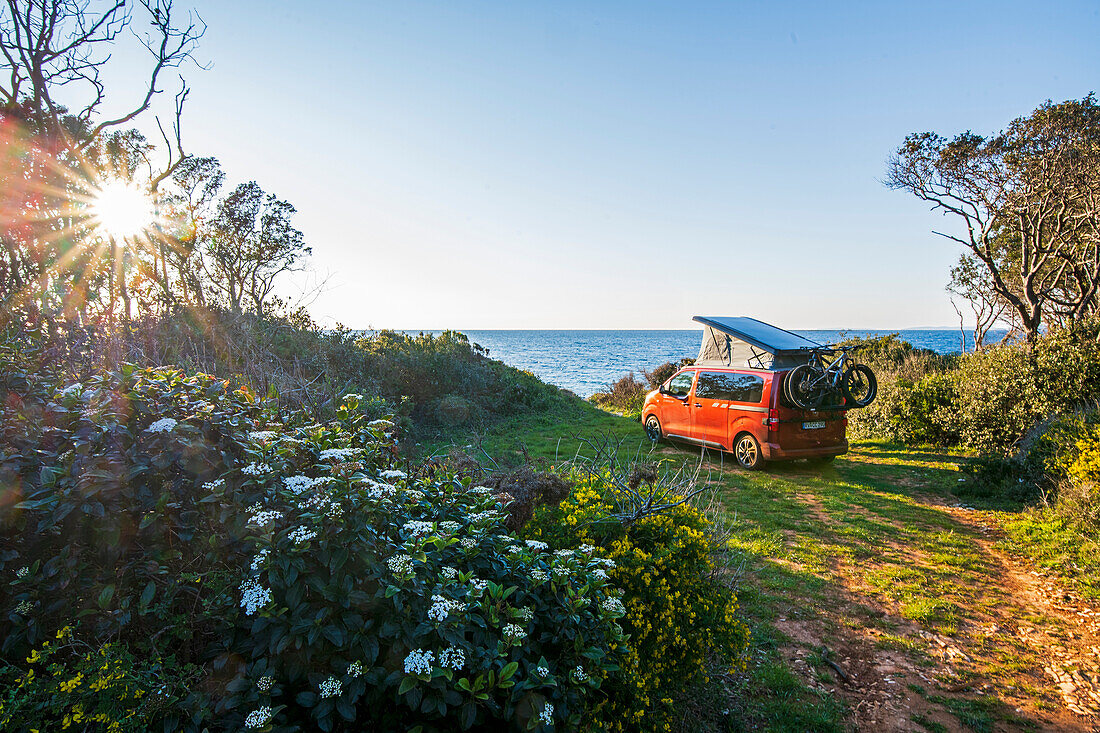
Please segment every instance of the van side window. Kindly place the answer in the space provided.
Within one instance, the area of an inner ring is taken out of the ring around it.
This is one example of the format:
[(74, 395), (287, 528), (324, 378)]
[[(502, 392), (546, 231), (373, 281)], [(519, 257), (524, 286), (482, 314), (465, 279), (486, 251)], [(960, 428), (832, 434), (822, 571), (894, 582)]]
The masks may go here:
[(699, 376), (696, 392), (696, 398), (724, 400), (758, 403), (762, 400), (764, 380), (761, 375), (724, 372), (710, 372), (702, 371)]
[(680, 397), (687, 396), (690, 392), (694, 375), (694, 371), (689, 371), (675, 376), (669, 381), (667, 392), (671, 395)]

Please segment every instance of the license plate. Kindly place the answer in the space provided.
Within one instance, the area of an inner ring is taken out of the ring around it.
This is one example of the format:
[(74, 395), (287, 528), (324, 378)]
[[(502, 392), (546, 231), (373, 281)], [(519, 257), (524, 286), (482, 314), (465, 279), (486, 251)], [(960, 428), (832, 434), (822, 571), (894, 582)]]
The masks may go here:
[(805, 430), (816, 429), (823, 429), (826, 425), (826, 421), (812, 421), (808, 422), (803, 422), (801, 427)]

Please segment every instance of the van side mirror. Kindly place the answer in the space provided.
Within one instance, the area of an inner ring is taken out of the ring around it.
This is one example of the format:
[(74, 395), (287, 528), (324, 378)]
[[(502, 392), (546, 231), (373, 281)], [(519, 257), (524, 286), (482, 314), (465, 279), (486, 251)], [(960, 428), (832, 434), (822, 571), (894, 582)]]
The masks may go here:
[(669, 394), (667, 387), (667, 385), (663, 383), (663, 384), (659, 385), (658, 390), (659, 393), (665, 395)]

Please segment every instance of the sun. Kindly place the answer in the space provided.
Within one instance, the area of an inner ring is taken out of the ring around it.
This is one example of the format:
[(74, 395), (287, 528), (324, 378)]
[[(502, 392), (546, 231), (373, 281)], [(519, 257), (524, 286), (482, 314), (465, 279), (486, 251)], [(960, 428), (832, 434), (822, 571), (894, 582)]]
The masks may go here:
[(152, 224), (154, 218), (153, 203), (147, 193), (131, 183), (115, 179), (104, 184), (91, 197), (91, 215), (98, 228), (109, 236), (123, 239), (141, 234)]

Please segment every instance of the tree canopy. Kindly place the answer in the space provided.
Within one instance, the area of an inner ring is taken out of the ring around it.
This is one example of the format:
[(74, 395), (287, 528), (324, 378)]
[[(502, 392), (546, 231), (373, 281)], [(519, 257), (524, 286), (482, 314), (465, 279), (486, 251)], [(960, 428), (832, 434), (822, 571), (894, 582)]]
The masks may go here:
[(952, 290), (977, 298), (992, 298), (980, 311), (1001, 310), (1015, 328), (1032, 340), (1044, 326), (1069, 324), (1097, 312), (1100, 283), (1100, 107), (1092, 93), (1082, 99), (1056, 103), (1048, 101), (1028, 115), (1013, 120), (1004, 131), (987, 137), (968, 131), (949, 139), (933, 132), (909, 134), (890, 162), (886, 184), (891, 188), (910, 192), (944, 214), (951, 214), (962, 226), (954, 232), (935, 232), (964, 246), (967, 250), (955, 273)]

